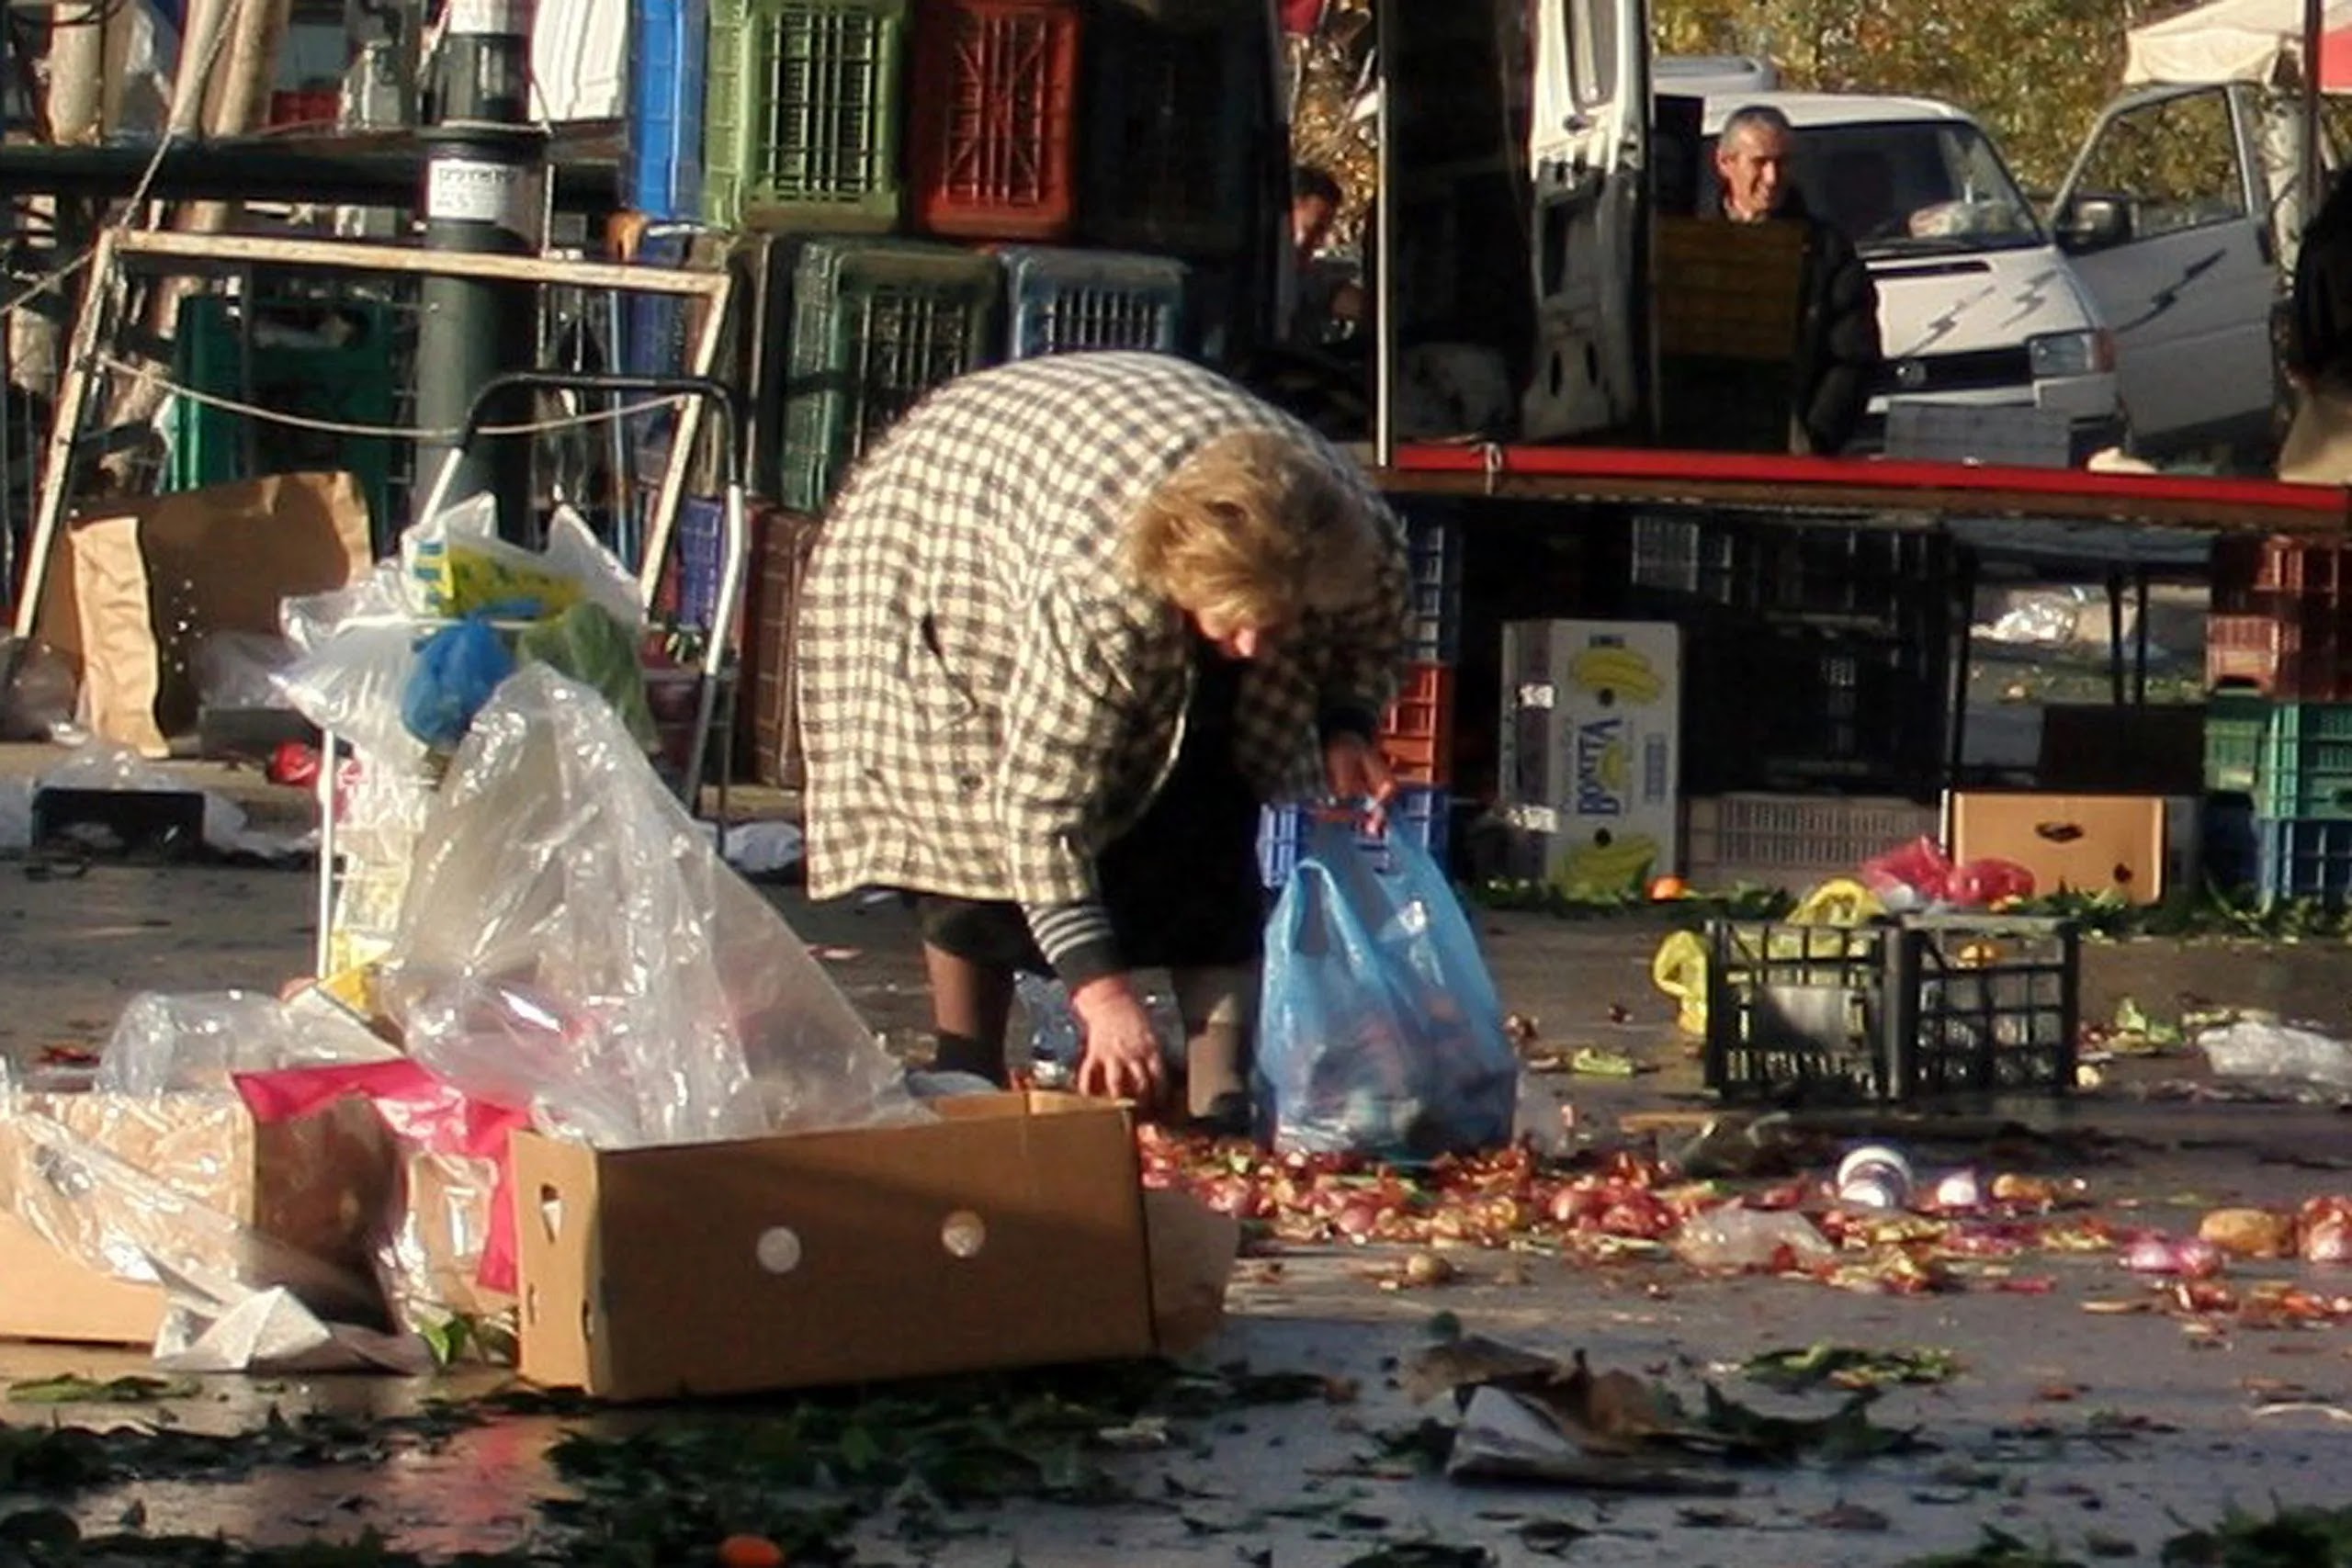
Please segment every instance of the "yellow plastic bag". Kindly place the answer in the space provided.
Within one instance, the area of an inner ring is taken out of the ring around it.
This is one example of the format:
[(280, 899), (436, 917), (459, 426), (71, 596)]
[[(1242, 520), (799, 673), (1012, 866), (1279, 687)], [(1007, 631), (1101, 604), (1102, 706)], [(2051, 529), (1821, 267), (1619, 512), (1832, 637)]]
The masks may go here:
[(1852, 927), (1883, 917), (1887, 912), (1879, 899), (1868, 888), (1851, 879), (1837, 878), (1821, 884), (1810, 891), (1787, 918), (1790, 923)]
[(1652, 979), (1657, 989), (1679, 1001), (1677, 1025), (1683, 1032), (1699, 1038), (1706, 1035), (1708, 950), (1705, 941), (1696, 933), (1679, 930), (1663, 940), (1653, 958)]

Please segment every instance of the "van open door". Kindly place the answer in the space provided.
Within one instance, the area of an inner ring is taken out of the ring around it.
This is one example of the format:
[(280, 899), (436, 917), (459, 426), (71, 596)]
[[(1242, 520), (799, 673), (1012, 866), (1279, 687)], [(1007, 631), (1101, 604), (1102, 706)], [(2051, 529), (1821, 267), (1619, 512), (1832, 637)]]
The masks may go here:
[(2151, 456), (2222, 446), (2261, 449), (2267, 442), (2275, 389), (2270, 315), (2281, 284), (2267, 181), (2261, 169), (2258, 104), (2251, 87), (2218, 84), (2152, 88), (2120, 98), (2102, 114), (2053, 205), (2052, 228), (2116, 341), (2120, 397), (2139, 451)]
[(1533, 78), (1527, 153), (1532, 197), (1531, 239), (1535, 293), (1535, 352), (1521, 409), (1522, 435), (1536, 440), (1606, 431), (1645, 432), (1645, 175), (1650, 96), (1650, 50), (1646, 0), (1528, 0)]

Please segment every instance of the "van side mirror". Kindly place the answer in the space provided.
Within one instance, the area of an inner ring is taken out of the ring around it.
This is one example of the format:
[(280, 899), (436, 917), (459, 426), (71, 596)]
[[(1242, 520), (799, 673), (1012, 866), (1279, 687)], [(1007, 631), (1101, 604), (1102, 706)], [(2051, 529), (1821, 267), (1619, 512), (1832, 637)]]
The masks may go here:
[(2130, 212), (2126, 203), (2109, 197), (2079, 196), (2071, 200), (2053, 226), (2060, 247), (2070, 254), (2089, 253), (2120, 244), (2131, 238)]

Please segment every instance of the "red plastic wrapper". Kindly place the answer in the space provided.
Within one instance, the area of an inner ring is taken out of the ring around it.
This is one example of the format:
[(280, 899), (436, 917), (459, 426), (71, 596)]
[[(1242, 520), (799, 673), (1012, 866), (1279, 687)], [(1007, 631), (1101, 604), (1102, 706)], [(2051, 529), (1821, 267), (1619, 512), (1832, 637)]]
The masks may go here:
[(2030, 870), (2014, 863), (1993, 859), (1979, 859), (1955, 867), (1946, 886), (1949, 903), (1963, 908), (1991, 908), (2009, 900), (2030, 898), (2036, 890), (2035, 879)]
[(1866, 863), (1862, 870), (1863, 884), (1892, 910), (1938, 907), (1965, 909), (1986, 909), (2011, 899), (2030, 898), (2035, 893), (2035, 880), (2029, 869), (2011, 862), (1985, 858), (1955, 864), (1934, 839), (1924, 836)]
[(429, 1153), (476, 1157), (492, 1162), (498, 1173), (490, 1205), (490, 1227), (477, 1280), (485, 1289), (512, 1294), (518, 1281), (510, 1134), (529, 1124), (527, 1112), (471, 1099), (414, 1060), (401, 1060), (300, 1068), (236, 1076), (236, 1089), (256, 1121), (266, 1124), (292, 1120), (350, 1094), (368, 1098), (397, 1136)]

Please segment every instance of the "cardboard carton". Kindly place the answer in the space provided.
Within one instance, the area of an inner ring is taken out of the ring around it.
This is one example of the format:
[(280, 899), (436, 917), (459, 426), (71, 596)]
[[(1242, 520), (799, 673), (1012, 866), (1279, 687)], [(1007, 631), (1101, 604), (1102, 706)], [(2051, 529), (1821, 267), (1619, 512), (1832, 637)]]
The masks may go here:
[(1620, 891), (1677, 868), (1679, 852), (1680, 643), (1679, 627), (1666, 623), (1548, 621), (1508, 623), (1504, 628), (1503, 710), (1499, 741), (1501, 817), (1513, 831), (1512, 874), (1576, 892), (1598, 894)]
[(2033, 793), (1957, 792), (1950, 798), (1953, 860), (1994, 859), (2010, 861), (2032, 872), (2038, 895), (2066, 889), (2091, 894), (2113, 892), (2132, 903), (2157, 903), (2182, 879), (2195, 876), (2197, 803), (2153, 795), (2078, 795)]
[(226, 1218), (307, 1257), (364, 1279), (397, 1180), (391, 1138), (371, 1106), (354, 1099), (291, 1122), (259, 1126), (231, 1095), (175, 1094), (149, 1099), (90, 1092), (25, 1095), (13, 1114), (0, 1116), (0, 1336), (113, 1344), (150, 1344), (164, 1313), (164, 1292), (146, 1276), (132, 1237), (195, 1239), (200, 1233), (107, 1188), (63, 1184), (17, 1115), (39, 1115), (169, 1190), (174, 1198)]
[[(1057, 1094), (1001, 1094), (940, 1101), (937, 1122), (605, 1152), (519, 1133), (514, 1141), (521, 1281), (520, 1370), (530, 1380), (620, 1400), (711, 1394), (1144, 1355), (1160, 1348), (1132, 1117), (1124, 1106)], [(1232, 1258), (1229, 1228), (1206, 1249), (1225, 1247), (1216, 1288)], [(1167, 1305), (1187, 1293), (1161, 1289)]]

